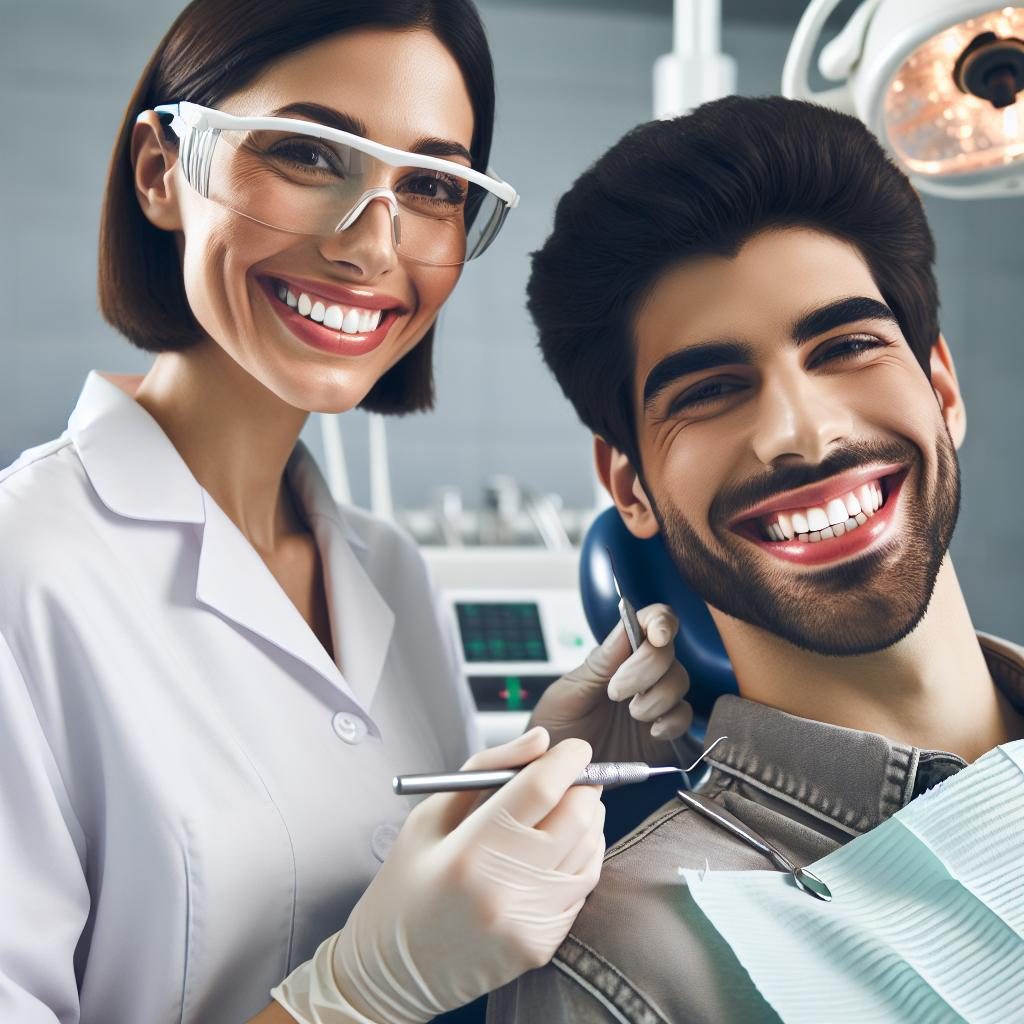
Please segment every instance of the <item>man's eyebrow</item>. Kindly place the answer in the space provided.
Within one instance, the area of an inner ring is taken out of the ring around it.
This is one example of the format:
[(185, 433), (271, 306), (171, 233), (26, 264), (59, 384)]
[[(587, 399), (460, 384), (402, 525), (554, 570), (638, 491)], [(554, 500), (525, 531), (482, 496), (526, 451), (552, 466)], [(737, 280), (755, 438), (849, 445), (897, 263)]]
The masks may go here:
[[(365, 124), (359, 119), (330, 107), (310, 102), (297, 102), (278, 108), (271, 112), (271, 116), (297, 115), (360, 137), (368, 138), (369, 134)], [(417, 154), (444, 158), (461, 157), (471, 164), (472, 156), (465, 146), (454, 141), (435, 137), (422, 137), (416, 141), (409, 151)]]
[(752, 363), (752, 354), (750, 346), (736, 340), (719, 340), (687, 347), (672, 353), (657, 363), (647, 376), (644, 385), (643, 402), (645, 410), (651, 406), (660, 394), (676, 380), (687, 375), (721, 365)]
[[(687, 375), (721, 365), (749, 364), (754, 361), (750, 346), (740, 341), (725, 339), (687, 347), (669, 355), (653, 368), (645, 380), (643, 402), (645, 409), (649, 408), (661, 393), (676, 380)], [(867, 320), (883, 321), (898, 327), (897, 318), (889, 307), (876, 299), (864, 296), (857, 296), (837, 300), (809, 312), (798, 319), (791, 330), (795, 344), (800, 345), (823, 333), (849, 323)]]
[(795, 342), (799, 345), (823, 333), (856, 321), (871, 320), (886, 322), (894, 326), (898, 326), (897, 318), (889, 307), (876, 299), (864, 296), (857, 296), (837, 300), (809, 312), (796, 321), (791, 332)]

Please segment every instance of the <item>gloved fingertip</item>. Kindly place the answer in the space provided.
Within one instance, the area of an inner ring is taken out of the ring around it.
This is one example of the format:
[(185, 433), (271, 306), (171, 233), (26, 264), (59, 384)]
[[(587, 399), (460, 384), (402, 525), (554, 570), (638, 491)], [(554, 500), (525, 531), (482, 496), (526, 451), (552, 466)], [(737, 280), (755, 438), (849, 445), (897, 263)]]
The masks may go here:
[(539, 725), (528, 730), (515, 739), (514, 743), (525, 745), (535, 743), (541, 738), (548, 739), (547, 729)]
[(671, 641), (673, 634), (670, 623), (663, 618), (658, 618), (652, 625), (648, 631), (648, 637), (655, 646), (662, 647), (666, 645)]
[(588, 763), (592, 758), (593, 751), (589, 742), (577, 737), (571, 737), (562, 741), (562, 744), (570, 744), (574, 749), (578, 748), (581, 757), (586, 757)]

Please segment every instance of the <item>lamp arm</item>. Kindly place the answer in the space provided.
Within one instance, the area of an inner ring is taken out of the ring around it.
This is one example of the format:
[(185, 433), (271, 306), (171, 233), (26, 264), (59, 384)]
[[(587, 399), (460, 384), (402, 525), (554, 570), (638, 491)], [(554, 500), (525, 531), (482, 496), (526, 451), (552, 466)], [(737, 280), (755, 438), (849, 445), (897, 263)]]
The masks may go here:
[[(782, 74), (781, 92), (786, 97), (811, 101), (851, 114), (855, 113), (852, 93), (847, 84), (832, 89), (816, 92), (811, 89), (808, 76), (811, 60), (825, 24), (841, 0), (811, 0), (801, 17), (788, 51)], [(864, 18), (865, 27), (868, 19)]]

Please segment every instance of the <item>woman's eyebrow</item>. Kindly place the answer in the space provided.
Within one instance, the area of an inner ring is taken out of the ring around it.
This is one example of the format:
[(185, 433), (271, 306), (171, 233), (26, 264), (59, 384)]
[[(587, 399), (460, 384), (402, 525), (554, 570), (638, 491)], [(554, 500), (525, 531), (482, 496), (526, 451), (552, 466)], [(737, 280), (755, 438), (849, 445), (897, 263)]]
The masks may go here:
[[(369, 133), (363, 121), (348, 114), (324, 105), (310, 102), (295, 102), (271, 111), (271, 116), (297, 115), (360, 137), (369, 138)], [(462, 157), (471, 165), (472, 156), (465, 146), (454, 141), (435, 137), (420, 137), (408, 151), (423, 155), (446, 158), (453, 157)]]

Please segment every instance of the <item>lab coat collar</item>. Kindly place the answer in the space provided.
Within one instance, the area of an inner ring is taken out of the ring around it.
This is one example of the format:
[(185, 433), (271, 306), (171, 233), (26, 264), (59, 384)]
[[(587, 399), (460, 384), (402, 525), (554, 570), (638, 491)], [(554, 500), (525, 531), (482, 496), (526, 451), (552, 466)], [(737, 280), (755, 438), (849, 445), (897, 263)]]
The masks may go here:
[(338, 665), (334, 663), (250, 543), (198, 483), (166, 434), (142, 406), (110, 379), (92, 371), (70, 419), (68, 431), (92, 485), (103, 504), (115, 514), (138, 520), (204, 524), (195, 591), (196, 600), (297, 658), (349, 696), (367, 715), (383, 671), (394, 626), (394, 614), (377, 590), (359, 559), (368, 553), (367, 543), (334, 501), (312, 456), (299, 441), (286, 469), (290, 485), (314, 533), (322, 562)]
[(92, 485), (104, 506), (121, 516), (142, 520), (202, 523), (205, 517), (202, 490), (170, 440), (152, 417), (114, 382), (94, 371), (89, 374), (78, 402), (69, 420), (68, 431)]

